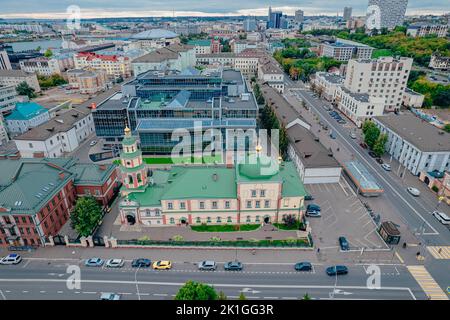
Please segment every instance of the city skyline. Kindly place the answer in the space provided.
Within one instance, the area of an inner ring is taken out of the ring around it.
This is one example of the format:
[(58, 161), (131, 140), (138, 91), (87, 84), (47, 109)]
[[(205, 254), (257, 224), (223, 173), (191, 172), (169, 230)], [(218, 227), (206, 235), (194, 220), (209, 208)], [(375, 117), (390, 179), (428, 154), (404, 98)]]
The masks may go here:
[[(66, 8), (71, 5), (78, 5), (81, 9), (84, 18), (121, 17), (139, 17), (148, 16), (161, 17), (184, 16), (231, 16), (250, 15), (265, 16), (269, 6), (288, 15), (294, 15), (295, 11), (299, 9), (305, 10), (305, 15), (342, 15), (344, 6), (352, 6), (354, 15), (365, 15), (367, 5), (366, 1), (349, 0), (345, 2), (336, 2), (331, 5), (323, 0), (313, 1), (295, 1), (287, 0), (279, 1), (251, 0), (243, 4), (236, 1), (227, 2), (227, 6), (222, 6), (216, 0), (206, 3), (199, 1), (191, 1), (187, 2), (178, 0), (166, 1), (153, 1), (131, 0), (124, 3), (108, 3), (104, 1), (93, 1), (89, 0), (75, 1), (61, 1), (57, 2), (46, 0), (38, 4), (33, 1), (25, 0), (21, 9), (12, 3), (1, 0), (2, 6), (2, 13), (0, 18), (31, 18), (38, 19), (59, 18), (63, 19), (67, 17)], [(427, 14), (441, 14), (450, 11), (450, 6), (443, 8), (441, 1), (430, 0), (426, 1), (410, 0), (406, 15)]]

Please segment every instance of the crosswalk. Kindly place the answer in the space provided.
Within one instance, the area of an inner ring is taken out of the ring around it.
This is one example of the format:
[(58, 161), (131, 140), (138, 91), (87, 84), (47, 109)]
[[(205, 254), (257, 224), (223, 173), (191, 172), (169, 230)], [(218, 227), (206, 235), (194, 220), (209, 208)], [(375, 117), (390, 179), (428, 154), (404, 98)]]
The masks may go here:
[(419, 284), (427, 296), (432, 300), (449, 300), (448, 296), (443, 291), (425, 268), (424, 266), (406, 266), (411, 274)]
[(450, 259), (450, 246), (428, 246), (427, 249), (430, 253), (435, 259)]

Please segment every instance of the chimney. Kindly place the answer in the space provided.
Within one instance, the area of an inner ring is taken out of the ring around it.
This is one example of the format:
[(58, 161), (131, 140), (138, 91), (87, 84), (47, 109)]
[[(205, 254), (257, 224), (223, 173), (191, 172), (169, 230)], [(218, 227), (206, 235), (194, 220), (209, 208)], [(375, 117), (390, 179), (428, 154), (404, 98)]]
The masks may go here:
[(95, 108), (97, 107), (95, 102), (91, 103), (91, 109), (93, 110), (97, 109)]
[(58, 174), (60, 179), (63, 180), (64, 180), (65, 175), (63, 171), (60, 171), (62, 172), (58, 172), (60, 173)]

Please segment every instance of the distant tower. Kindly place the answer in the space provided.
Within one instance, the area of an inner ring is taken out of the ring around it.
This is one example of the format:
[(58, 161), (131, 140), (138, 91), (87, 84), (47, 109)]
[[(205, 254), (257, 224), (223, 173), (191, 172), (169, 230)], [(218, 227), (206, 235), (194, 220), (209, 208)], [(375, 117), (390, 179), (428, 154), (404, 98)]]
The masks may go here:
[(125, 129), (125, 136), (122, 142), (123, 150), (120, 156), (121, 165), (120, 166), (122, 181), (123, 184), (122, 193), (123, 197), (131, 192), (141, 192), (145, 191), (147, 184), (147, 170), (145, 165), (142, 160), (142, 153), (138, 147), (136, 138), (131, 135), (131, 130), (127, 126)]

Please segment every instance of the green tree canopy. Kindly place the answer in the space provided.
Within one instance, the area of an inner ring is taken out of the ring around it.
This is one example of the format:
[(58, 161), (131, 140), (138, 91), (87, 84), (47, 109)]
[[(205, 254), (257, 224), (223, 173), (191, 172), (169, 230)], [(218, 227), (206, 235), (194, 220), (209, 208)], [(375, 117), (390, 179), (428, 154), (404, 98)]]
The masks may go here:
[(376, 155), (380, 157), (385, 153), (385, 145), (388, 139), (388, 138), (387, 134), (383, 133), (384, 134), (380, 134), (375, 143), (374, 142), (373, 150)]
[(90, 236), (94, 229), (98, 224), (102, 216), (101, 207), (93, 197), (82, 197), (77, 200), (74, 210), (70, 216), (71, 220), (71, 224), (72, 228), (76, 230), (81, 236)]
[(174, 300), (215, 300), (219, 297), (213, 287), (202, 283), (190, 280), (186, 282), (184, 286), (180, 288)]
[(47, 49), (44, 54), (45, 57), (49, 58), (53, 56), (53, 53), (51, 49)]
[(380, 131), (378, 127), (371, 121), (365, 121), (365, 122), (362, 129), (364, 136), (364, 140), (367, 145), (368, 145), (372, 150), (380, 134)]
[(19, 84), (16, 88), (17, 93), (20, 95), (25, 95), (29, 98), (31, 99), (36, 97), (35, 90), (35, 89), (29, 86), (27, 82), (24, 81), (20, 83)]
[(247, 300), (247, 299), (243, 292), (241, 292), (238, 299), (241, 300)]

